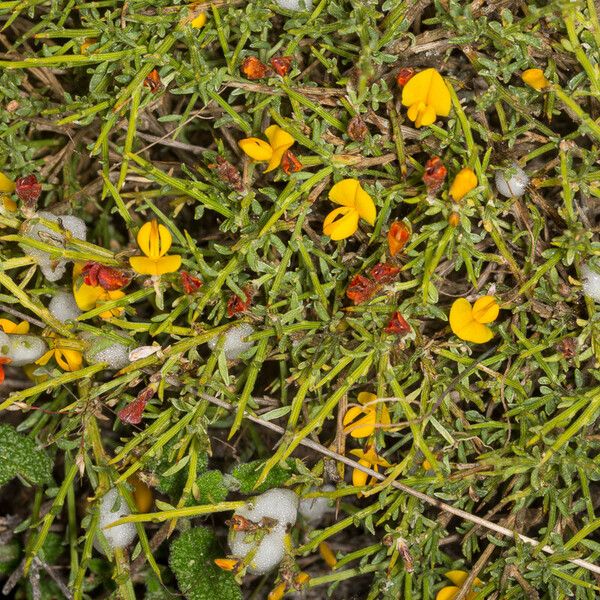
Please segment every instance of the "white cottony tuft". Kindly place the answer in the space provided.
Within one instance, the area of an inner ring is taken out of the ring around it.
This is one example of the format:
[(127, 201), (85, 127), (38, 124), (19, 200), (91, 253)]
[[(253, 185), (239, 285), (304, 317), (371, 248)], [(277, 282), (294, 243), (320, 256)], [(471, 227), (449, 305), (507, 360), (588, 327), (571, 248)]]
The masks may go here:
[[(118, 492), (117, 488), (112, 488), (103, 496), (100, 506), (99, 530), (100, 528), (109, 545), (113, 549), (128, 546), (135, 538), (137, 534), (134, 523), (128, 523), (116, 526), (109, 529), (104, 528), (123, 517), (128, 516), (131, 512), (125, 500)], [(101, 545), (94, 543), (97, 549), (101, 550)]]
[(17, 367), (31, 364), (43, 356), (48, 349), (46, 343), (39, 337), (31, 335), (12, 334), (8, 336), (8, 353), (4, 355), (11, 359), (11, 365)]
[(129, 349), (126, 345), (106, 339), (100, 336), (93, 336), (86, 332), (82, 337), (91, 343), (85, 354), (86, 361), (90, 364), (107, 363), (109, 369), (115, 370), (119, 370), (126, 366), (130, 363), (129, 354)]
[(583, 291), (586, 296), (597, 302), (600, 302), (600, 273), (594, 270), (587, 265), (583, 265), (581, 272), (582, 274)]
[(240, 559), (244, 559), (248, 553), (254, 552), (248, 569), (250, 573), (259, 574), (264, 574), (270, 571), (279, 564), (285, 555), (286, 539), (289, 535), (288, 530), (296, 521), (298, 509), (298, 497), (293, 491), (280, 488), (275, 488), (248, 501), (246, 505), (237, 510), (235, 514), (245, 518), (268, 529), (268, 533), (257, 541), (256, 536), (251, 533), (230, 530), (229, 541), (232, 555)]
[[(36, 220), (37, 217), (55, 223), (61, 228), (69, 232), (71, 236), (80, 240), (86, 240), (87, 227), (82, 219), (72, 216), (58, 216), (46, 211), (40, 211), (26, 224), (25, 234), (34, 240), (42, 242), (55, 247), (63, 247), (65, 243), (65, 235), (52, 230)], [(52, 281), (58, 281), (65, 273), (68, 260), (53, 258), (51, 254), (40, 249), (34, 248), (25, 244), (21, 244), (24, 251), (35, 258), (47, 280)]]
[(282, 8), (289, 10), (295, 11), (308, 10), (312, 9), (313, 4), (313, 0), (304, 0), (304, 3), (300, 0), (276, 0), (276, 3)]
[[(224, 352), (227, 359), (232, 360), (236, 359), (244, 352), (253, 346), (255, 342), (246, 341), (247, 337), (254, 333), (254, 328), (248, 324), (241, 324), (226, 331), (224, 335), (225, 339), (223, 347)], [(209, 340), (208, 345), (211, 350), (215, 348), (217, 344), (218, 338), (216, 337)]]
[[(298, 511), (307, 522), (312, 525), (317, 525), (325, 515), (333, 510), (333, 503), (328, 497), (316, 497), (314, 498), (307, 498), (300, 500)], [(321, 488), (321, 491), (327, 492), (336, 490), (332, 485), (326, 485)]]
[(495, 175), (495, 182), (498, 192), (505, 197), (521, 197), (525, 192), (529, 183), (530, 179), (523, 169), (514, 163), (511, 167), (503, 171), (497, 171)]
[(64, 323), (71, 320), (75, 320), (78, 316), (82, 314), (76, 302), (72, 292), (68, 291), (58, 291), (52, 298), (48, 307), (50, 312), (55, 318)]

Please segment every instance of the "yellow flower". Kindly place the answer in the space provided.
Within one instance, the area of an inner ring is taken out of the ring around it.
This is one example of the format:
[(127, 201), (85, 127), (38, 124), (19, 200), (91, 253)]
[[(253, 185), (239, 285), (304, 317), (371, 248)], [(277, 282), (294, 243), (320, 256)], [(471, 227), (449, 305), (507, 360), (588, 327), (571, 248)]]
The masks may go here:
[[(80, 277), (85, 263), (75, 263), (73, 270), (73, 295), (79, 309), (85, 312), (91, 310), (104, 303), (113, 300), (118, 300), (126, 295), (122, 290), (115, 290), (109, 291), (100, 286), (92, 286), (85, 283)], [(105, 320), (121, 315), (125, 309), (121, 307), (116, 307), (100, 313), (100, 317)]]
[(451, 97), (445, 81), (436, 69), (430, 68), (415, 74), (402, 89), (402, 104), (408, 108), (407, 115), (409, 119), (415, 123), (415, 127), (419, 128), (424, 125), (430, 125), (434, 123), (437, 116), (448, 116), (451, 108)]
[[(358, 457), (358, 461), (360, 465), (370, 468), (379, 473), (379, 467), (390, 467), (391, 465), (383, 458), (377, 454), (373, 445), (371, 445), (366, 447), (364, 451), (359, 449), (350, 451), (350, 453)], [(352, 475), (353, 486), (363, 486), (367, 484), (368, 474), (355, 468)], [(373, 483), (374, 479), (373, 477), (371, 483)]]
[(464, 298), (457, 299), (453, 304), (450, 311), (449, 319), (451, 328), (455, 335), (464, 340), (475, 343), (484, 343), (489, 341), (493, 336), (491, 329), (485, 324), (495, 321), (499, 313), (499, 306), (495, 299), (491, 296), (482, 296), (476, 300), (473, 306)]
[[(355, 438), (362, 438), (367, 437), (374, 432), (377, 421), (377, 406), (375, 402), (378, 398), (375, 394), (364, 392), (358, 394), (358, 402), (364, 406), (352, 406), (346, 413), (343, 420), (344, 427), (344, 433), (348, 433)], [(381, 414), (381, 424), (388, 425), (391, 423), (390, 416), (387, 407), (383, 404)], [(358, 415), (363, 415), (362, 417), (357, 419)]]
[(449, 192), (452, 199), (456, 202), (460, 201), (464, 196), (477, 187), (478, 183), (477, 178), (473, 170), (469, 168), (464, 168), (458, 172), (454, 179)]
[(287, 587), (286, 582), (281, 582), (276, 586), (275, 586), (268, 595), (267, 600), (280, 600), (284, 597)]
[[(38, 359), (35, 363), (39, 365), (44, 366), (54, 357), (58, 365), (65, 371), (75, 371), (81, 369), (83, 362), (82, 355), (79, 351), (68, 348), (60, 348), (60, 340), (57, 346), (51, 349)], [(51, 338), (56, 336), (51, 334)]]
[(335, 241), (345, 239), (354, 234), (358, 228), (359, 216), (373, 226), (376, 218), (376, 208), (371, 197), (361, 186), (357, 179), (344, 179), (333, 186), (329, 193), (329, 199), (342, 207), (333, 210), (326, 217), (323, 224), (323, 233)]
[(202, 12), (194, 18), (190, 23), (190, 25), (194, 28), (201, 28), (206, 24), (207, 20), (207, 16), (205, 12)]
[(155, 219), (144, 224), (140, 229), (137, 236), (137, 243), (145, 256), (136, 256), (129, 259), (132, 268), (139, 274), (157, 276), (179, 270), (181, 263), (181, 256), (177, 255), (166, 255), (172, 244), (172, 237), (168, 229), (160, 223), (159, 225)]
[(550, 86), (550, 81), (546, 78), (542, 69), (536, 68), (524, 70), (521, 76), (523, 82), (537, 91), (541, 91)]
[(7, 319), (0, 319), (0, 328), (4, 333), (9, 334), (28, 334), (30, 327), (29, 322), (23, 321), (17, 324)]
[(0, 192), (3, 193), (12, 194), (15, 190), (16, 187), (14, 182), (11, 180), (4, 174), (0, 171)]
[[(462, 586), (468, 577), (468, 573), (460, 570), (455, 570), (445, 573), (445, 576), (455, 585), (443, 587), (436, 595), (436, 600), (453, 600), (458, 594)], [(466, 596), (466, 600), (471, 600), (476, 597), (476, 593), (470, 590)], [(477, 586), (483, 585), (483, 582), (479, 578), (475, 578), (473, 584)]]
[(243, 152), (257, 162), (269, 162), (265, 173), (273, 170), (279, 166), (282, 160), (284, 154), (295, 142), (294, 138), (288, 133), (276, 125), (272, 125), (266, 129), (264, 133), (268, 140), (268, 143), (258, 138), (246, 138), (239, 141), (239, 145)]

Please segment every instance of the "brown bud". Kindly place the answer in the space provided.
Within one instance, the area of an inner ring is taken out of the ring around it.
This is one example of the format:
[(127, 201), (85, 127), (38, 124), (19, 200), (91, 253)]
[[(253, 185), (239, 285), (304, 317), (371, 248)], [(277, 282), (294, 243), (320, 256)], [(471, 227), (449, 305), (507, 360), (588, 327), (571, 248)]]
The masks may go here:
[(210, 169), (214, 169), (222, 180), (230, 184), (233, 189), (240, 192), (244, 190), (242, 180), (239, 172), (234, 165), (221, 156), (216, 156), (216, 163), (208, 165)]
[(451, 212), (448, 218), (448, 222), (451, 227), (456, 227), (459, 225), (460, 221), (460, 217), (459, 213), (455, 212)]
[(352, 140), (360, 142), (364, 140), (368, 132), (368, 129), (363, 119), (358, 115), (357, 115), (352, 118), (348, 124), (347, 129), (347, 134)]
[(412, 68), (401, 68), (398, 73), (396, 79), (398, 86), (402, 87), (406, 85), (411, 78), (415, 75), (416, 71)]
[(293, 59), (291, 56), (281, 56), (277, 57), (270, 58), (270, 63), (272, 67), (278, 75), (282, 77), (288, 74), (289, 70), (290, 71)]

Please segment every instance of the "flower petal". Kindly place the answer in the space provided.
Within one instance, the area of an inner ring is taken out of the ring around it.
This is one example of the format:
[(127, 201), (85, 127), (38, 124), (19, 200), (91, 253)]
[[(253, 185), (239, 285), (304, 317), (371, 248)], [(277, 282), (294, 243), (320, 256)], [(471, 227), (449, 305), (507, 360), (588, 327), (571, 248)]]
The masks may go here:
[(239, 141), (238, 144), (242, 151), (255, 161), (263, 162), (270, 161), (273, 155), (273, 148), (266, 142), (257, 138), (246, 138)]
[(373, 402), (378, 398), (375, 394), (367, 392), (360, 392), (357, 398), (359, 403), (363, 405)]
[(153, 259), (142, 256), (135, 256), (129, 258), (130, 265), (138, 274), (147, 275), (158, 275), (157, 268), (157, 261)]
[(17, 324), (7, 319), (3, 319), (0, 319), (0, 330), (1, 328), (3, 332), (7, 334), (11, 334), (16, 332)]
[[(345, 239), (354, 234), (358, 228), (359, 215), (357, 211), (351, 208), (345, 207), (341, 207), (330, 212), (326, 217), (323, 224), (323, 233), (335, 241)], [(338, 219), (339, 215), (344, 215)]]
[(4, 174), (0, 171), (0, 192), (10, 194), (14, 192), (16, 188), (15, 183), (11, 180)]
[(140, 229), (137, 236), (137, 243), (144, 254), (150, 258), (158, 258), (167, 253), (172, 244), (172, 237), (168, 229), (163, 224), (158, 224), (156, 220), (153, 220), (144, 224)]
[(472, 314), (475, 320), (480, 323), (490, 323), (496, 320), (500, 310), (498, 304), (493, 296), (486, 295), (477, 299), (473, 306)]
[(473, 170), (469, 168), (463, 168), (456, 176), (450, 188), (450, 195), (454, 201), (458, 202), (468, 193), (477, 187), (478, 183), (477, 178)]
[(202, 12), (191, 21), (190, 25), (194, 28), (199, 28), (203, 27), (206, 23), (207, 21), (207, 17), (206, 13)]
[(454, 334), (461, 338), (461, 333), (465, 327), (469, 325), (473, 321), (472, 308), (470, 303), (464, 298), (460, 298), (455, 300), (450, 310), (449, 319), (450, 326)]
[(355, 207), (360, 217), (373, 226), (376, 218), (376, 207), (371, 197), (359, 184), (356, 191), (355, 202)]
[(437, 116), (448, 116), (451, 108), (451, 97), (446, 83), (443, 78), (437, 70), (432, 69), (433, 72), (431, 76), (429, 91), (427, 97), (426, 104), (432, 108)]
[(541, 91), (550, 85), (550, 81), (546, 78), (542, 69), (536, 68), (524, 70), (521, 76), (523, 82), (537, 91)]
[(295, 140), (292, 136), (277, 125), (272, 125), (266, 129), (264, 133), (268, 140), (274, 152), (276, 152), (283, 148), (281, 154), (295, 143)]
[(433, 106), (428, 104), (421, 110), (420, 110), (415, 121), (415, 127), (419, 128), (422, 126), (427, 126), (433, 124), (435, 121), (437, 116)]
[(177, 271), (181, 265), (182, 260), (181, 256), (177, 255), (170, 255), (166, 256), (163, 256), (156, 261), (156, 265), (157, 275), (160, 275), (168, 273)]
[(42, 366), (46, 365), (49, 361), (54, 355), (56, 350), (52, 349), (48, 351), (37, 360), (34, 363)]
[(402, 93), (402, 104), (407, 107), (410, 107), (421, 102), (426, 103), (428, 96), (430, 85), (431, 87), (432, 76), (435, 71), (433, 68), (429, 68), (422, 71), (413, 76), (404, 87)]
[[(368, 478), (368, 474), (360, 470), (355, 468), (352, 474), (352, 482), (354, 486), (361, 487), (367, 484), (366, 483)], [(360, 460), (358, 463), (369, 468), (369, 464), (364, 461)]]
[(55, 349), (55, 358), (58, 365), (65, 371), (75, 371), (80, 369), (83, 361), (81, 353), (75, 350), (67, 349)]
[(455, 332), (458, 337), (466, 341), (474, 343), (485, 343), (493, 338), (493, 333), (490, 328), (473, 320), (473, 321), (463, 327), (460, 334)]
[(459, 587), (462, 586), (467, 579), (469, 574), (462, 570), (452, 570), (445, 573), (445, 577), (451, 581), (454, 585)]
[[(351, 437), (358, 439), (367, 437), (373, 433), (376, 420), (376, 410), (369, 410), (365, 412), (361, 411), (359, 407), (359, 413), (365, 414), (363, 417), (353, 422), (352, 419), (356, 418), (357, 414), (347, 421), (344, 418), (344, 423), (346, 426), (344, 429), (344, 433), (349, 433)], [(352, 411), (352, 408), (351, 408), (348, 412)]]
[(461, 588), (454, 586), (444, 586), (437, 594), (435, 600), (453, 600), (458, 594)]
[(347, 207), (355, 207), (356, 203), (356, 197), (357, 191), (360, 186), (358, 179), (344, 179), (337, 183), (330, 189), (328, 197), (334, 203)]
[(95, 308), (98, 300), (104, 291), (100, 286), (90, 286), (84, 283), (80, 287), (73, 286), (73, 293), (76, 303), (80, 310), (87, 311)]

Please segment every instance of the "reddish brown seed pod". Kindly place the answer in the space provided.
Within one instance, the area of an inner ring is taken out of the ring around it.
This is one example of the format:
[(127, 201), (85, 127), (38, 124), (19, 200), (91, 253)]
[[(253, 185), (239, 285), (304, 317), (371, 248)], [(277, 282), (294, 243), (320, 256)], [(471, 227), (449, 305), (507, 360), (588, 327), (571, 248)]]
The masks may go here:
[(83, 280), (86, 285), (93, 286), (99, 286), (108, 291), (114, 291), (122, 288), (129, 284), (130, 280), (123, 272), (115, 268), (92, 262), (88, 262), (82, 269)]
[(429, 159), (425, 165), (425, 170), (422, 179), (426, 186), (429, 194), (432, 195), (436, 193), (442, 186), (447, 176), (447, 171), (443, 163), (439, 157), (434, 156)]
[(398, 86), (402, 87), (406, 85), (411, 78), (415, 75), (416, 71), (414, 68), (401, 68), (398, 73), (396, 77), (396, 81)]
[(277, 56), (270, 59), (270, 64), (273, 69), (278, 75), (282, 77), (288, 74), (290, 70), (293, 61), (293, 57), (289, 56)]
[(390, 254), (393, 257), (404, 248), (410, 237), (411, 233), (407, 225), (402, 221), (394, 221), (390, 226), (387, 237)]
[(376, 281), (383, 284), (392, 282), (396, 278), (398, 274), (401, 270), (400, 268), (389, 264), (379, 263), (374, 265), (370, 271), (371, 277)]
[(303, 166), (301, 162), (298, 159), (290, 150), (286, 150), (282, 156), (281, 165), (282, 170), (288, 175), (297, 172), (301, 170)]
[(376, 284), (365, 276), (358, 274), (351, 279), (345, 295), (356, 305), (363, 303), (372, 297), (376, 290)]

